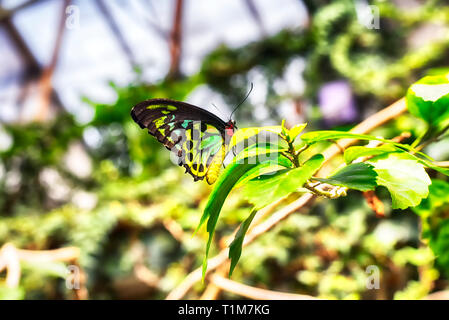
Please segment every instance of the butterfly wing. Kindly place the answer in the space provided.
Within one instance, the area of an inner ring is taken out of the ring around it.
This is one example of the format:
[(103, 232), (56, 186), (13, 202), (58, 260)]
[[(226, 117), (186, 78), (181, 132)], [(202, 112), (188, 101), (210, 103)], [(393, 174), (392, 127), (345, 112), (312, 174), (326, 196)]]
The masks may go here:
[(165, 147), (173, 152), (177, 158), (179, 165), (185, 167), (187, 172), (192, 175), (195, 181), (205, 179), (209, 184), (213, 184), (217, 178), (226, 153), (225, 135), (226, 123), (216, 116), (207, 111), (192, 105), (182, 102), (165, 99), (151, 99), (138, 104), (131, 110), (131, 115), (135, 122), (142, 128), (147, 128), (149, 133), (157, 138)]

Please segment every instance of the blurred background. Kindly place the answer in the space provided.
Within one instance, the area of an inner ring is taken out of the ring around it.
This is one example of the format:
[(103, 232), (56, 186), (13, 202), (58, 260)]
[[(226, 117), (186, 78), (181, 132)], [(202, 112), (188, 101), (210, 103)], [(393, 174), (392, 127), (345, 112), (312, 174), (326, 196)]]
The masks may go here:
[[(170, 161), (169, 152), (133, 122), (129, 114), (133, 105), (148, 98), (163, 97), (194, 103), (226, 119), (254, 83), (254, 90), (235, 116), (239, 127), (277, 125), (285, 118), (288, 126), (308, 121), (308, 129), (347, 129), (404, 96), (409, 85), (432, 70), (449, 65), (449, 8), (446, 1), (280, 0), (125, 0), (1, 0), (0, 5), (0, 243), (0, 299), (163, 299), (202, 261), (207, 237), (204, 229), (192, 238), (211, 188), (205, 182), (196, 182)], [(420, 242), (420, 221), (412, 210), (392, 211), (388, 193), (378, 194), (384, 203), (386, 218), (377, 218), (359, 192), (352, 192), (345, 198), (334, 200), (319, 199), (308, 211), (294, 214), (246, 248), (231, 280), (260, 288), (332, 299), (418, 299), (448, 287), (449, 264), (436, 264), (433, 252)], [(250, 212), (251, 206), (235, 193), (228, 199), (221, 215), (211, 256), (221, 248), (220, 238), (231, 233)], [(423, 125), (407, 113), (372, 133), (390, 138), (409, 130), (415, 137)], [(206, 295), (200, 282), (189, 291), (186, 298), (238, 299), (243, 297), (217, 288)], [(438, 160), (449, 159), (449, 139), (425, 151)], [(374, 265), (380, 269), (380, 289), (367, 289), (368, 267)], [(66, 279), (74, 269), (81, 278), (73, 289)]]

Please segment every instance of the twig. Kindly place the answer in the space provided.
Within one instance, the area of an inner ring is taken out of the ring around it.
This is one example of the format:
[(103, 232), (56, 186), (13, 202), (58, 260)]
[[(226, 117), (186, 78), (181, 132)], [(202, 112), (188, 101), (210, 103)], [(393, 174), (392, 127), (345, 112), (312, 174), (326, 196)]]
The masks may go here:
[(259, 29), (262, 36), (266, 36), (266, 30), (264, 25), (263, 20), (257, 7), (253, 0), (244, 0), (245, 4), (252, 17), (258, 26)]
[(144, 265), (143, 263), (139, 263), (134, 266), (134, 273), (135, 277), (144, 283), (148, 286), (152, 288), (158, 288), (160, 280), (158, 276)]
[(62, 262), (69, 262), (74, 261), (78, 259), (80, 255), (80, 250), (76, 247), (68, 247), (52, 250), (44, 250), (36, 251), (32, 250), (16, 249), (18, 256), (21, 261), (25, 261), (30, 263), (49, 262), (61, 261)]
[(438, 162), (434, 162), (434, 164), (440, 167), (449, 167), (449, 161), (438, 161), (440, 162), (436, 161)]
[(7, 274), (6, 279), (6, 283), (7, 287), (11, 288), (15, 288), (19, 285), (21, 274), (20, 261), (19, 257), (15, 248), (12, 244), (5, 244), (0, 251), (0, 271), (6, 267)]
[[(6, 285), (11, 288), (15, 288), (20, 284), (21, 270), (20, 262), (22, 261), (30, 263), (40, 263), (61, 261), (62, 262), (71, 262), (75, 263), (79, 257), (80, 253), (79, 249), (75, 247), (70, 247), (53, 250), (48, 250), (36, 251), (19, 249), (10, 243), (6, 243), (0, 250), (0, 272), (6, 268)], [(74, 292), (79, 297), (86, 299), (87, 297), (87, 290), (84, 285)], [(83, 285), (86, 281), (82, 281)]]
[(171, 219), (164, 219), (162, 222), (162, 223), (165, 228), (176, 240), (180, 242), (183, 240), (184, 236), (184, 232), (181, 226), (175, 221)]
[(423, 298), (423, 300), (449, 300), (449, 290), (445, 290), (443, 291), (438, 291), (430, 294)]
[[(270, 218), (256, 226), (246, 235), (243, 245), (244, 247), (253, 241), (259, 236), (272, 228), (292, 213), (311, 203), (317, 196), (310, 194), (305, 194), (295, 201), (273, 214)], [(363, 134), (367, 133), (377, 127), (402, 114), (407, 110), (404, 97), (388, 107), (369, 117), (351, 130), (352, 133)], [(181, 284), (170, 292), (166, 299), (171, 300), (181, 299), (195, 283), (201, 280), (202, 274), (200, 267), (189, 274)], [(225, 249), (208, 261), (208, 269), (205, 273), (209, 273), (227, 261), (228, 251), (230, 249)], [(326, 165), (332, 159), (340, 153), (339, 148), (333, 145), (323, 152)], [(339, 145), (346, 148), (358, 141), (357, 139), (345, 139), (339, 141)], [(325, 176), (330, 169), (323, 168), (317, 173), (321, 176)]]
[(239, 283), (225, 278), (219, 275), (215, 274), (210, 277), (210, 281), (215, 285), (223, 290), (242, 296), (248, 298), (256, 300), (319, 300), (319, 299), (308, 295), (304, 295), (287, 293), (268, 290), (257, 288)]

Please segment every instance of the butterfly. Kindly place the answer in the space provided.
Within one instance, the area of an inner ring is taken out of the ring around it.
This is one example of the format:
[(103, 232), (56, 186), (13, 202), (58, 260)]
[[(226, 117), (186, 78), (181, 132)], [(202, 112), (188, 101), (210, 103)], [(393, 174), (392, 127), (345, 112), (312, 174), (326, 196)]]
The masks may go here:
[(141, 128), (145, 129), (169, 150), (175, 153), (179, 165), (185, 167), (187, 173), (191, 174), (195, 181), (206, 179), (208, 184), (213, 184), (217, 179), (224, 161), (229, 143), (237, 128), (234, 120), (224, 121), (212, 113), (196, 106), (184, 102), (167, 99), (151, 99), (139, 103), (132, 108), (131, 114), (132, 118)]

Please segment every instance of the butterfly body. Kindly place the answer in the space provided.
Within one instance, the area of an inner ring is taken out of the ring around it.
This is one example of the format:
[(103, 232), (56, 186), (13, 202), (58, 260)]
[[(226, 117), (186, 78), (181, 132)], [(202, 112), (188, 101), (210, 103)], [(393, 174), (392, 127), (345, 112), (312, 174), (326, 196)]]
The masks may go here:
[(148, 129), (149, 134), (153, 135), (160, 142), (177, 156), (178, 164), (185, 167), (187, 172), (192, 175), (195, 181), (205, 179), (209, 184), (213, 184), (217, 178), (226, 154), (227, 145), (236, 128), (234, 120), (225, 122), (214, 114), (198, 107), (187, 103), (168, 99), (152, 99), (141, 102), (132, 108), (131, 115), (134, 121), (143, 129)]

